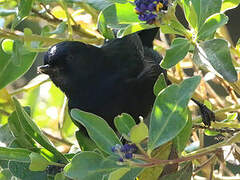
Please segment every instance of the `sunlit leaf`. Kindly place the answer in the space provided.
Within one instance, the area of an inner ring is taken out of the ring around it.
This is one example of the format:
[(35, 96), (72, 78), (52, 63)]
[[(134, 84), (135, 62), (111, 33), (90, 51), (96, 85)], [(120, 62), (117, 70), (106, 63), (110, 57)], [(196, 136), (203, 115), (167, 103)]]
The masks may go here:
[(167, 69), (170, 68), (175, 65), (186, 56), (188, 52), (190, 47), (190, 43), (187, 39), (183, 38), (175, 38), (171, 45), (170, 49), (167, 50), (166, 55), (162, 61), (161, 64), (162, 67)]
[(210, 71), (215, 73), (219, 73), (226, 80), (230, 82), (236, 82), (238, 78), (237, 73), (233, 65), (230, 53), (228, 46), (228, 44), (225, 40), (221, 39), (213, 39), (211, 40), (205, 41), (199, 44), (195, 50), (193, 59), (196, 64), (202, 68)]
[(188, 112), (186, 108), (189, 100), (200, 81), (200, 76), (195, 76), (185, 80), (178, 86), (176, 85), (172, 85), (162, 91), (157, 97), (154, 104), (150, 119), (149, 137), (148, 146), (148, 153), (151, 153), (153, 149), (154, 149), (176, 137), (186, 125)]

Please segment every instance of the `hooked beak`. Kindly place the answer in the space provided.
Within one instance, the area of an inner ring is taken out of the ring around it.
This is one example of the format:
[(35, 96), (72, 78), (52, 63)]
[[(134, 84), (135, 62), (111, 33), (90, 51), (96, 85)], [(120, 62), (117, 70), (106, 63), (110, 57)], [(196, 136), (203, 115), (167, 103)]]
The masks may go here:
[(48, 64), (40, 66), (37, 68), (37, 72), (39, 73), (50, 74), (52, 74), (50, 73), (54, 71), (52, 67)]

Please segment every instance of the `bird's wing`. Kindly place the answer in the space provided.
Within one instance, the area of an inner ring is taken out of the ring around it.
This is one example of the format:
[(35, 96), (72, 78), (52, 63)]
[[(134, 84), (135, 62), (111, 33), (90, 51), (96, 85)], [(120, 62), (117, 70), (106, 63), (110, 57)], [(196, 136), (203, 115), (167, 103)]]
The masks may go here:
[(144, 53), (143, 46), (139, 37), (137, 33), (129, 35), (128, 35), (122, 38), (117, 38), (110, 41), (104, 44), (101, 48), (106, 59), (111, 66), (112, 70), (117, 71), (120, 73), (126, 74), (129, 77), (133, 76), (137, 76), (143, 68)]

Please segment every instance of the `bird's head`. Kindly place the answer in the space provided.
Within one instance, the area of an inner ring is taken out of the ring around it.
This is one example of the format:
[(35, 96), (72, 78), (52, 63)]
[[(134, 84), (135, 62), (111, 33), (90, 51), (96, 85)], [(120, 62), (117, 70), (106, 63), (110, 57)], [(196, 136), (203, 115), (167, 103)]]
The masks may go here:
[(44, 55), (44, 65), (38, 67), (38, 72), (42, 73), (47, 74), (56, 86), (60, 88), (63, 92), (67, 93), (72, 90), (70, 88), (77, 85), (75, 84), (85, 80), (91, 75), (92, 71), (96, 65), (95, 66), (96, 60), (95, 63), (93, 57), (98, 48), (80, 42), (72, 41), (65, 41), (52, 46)]

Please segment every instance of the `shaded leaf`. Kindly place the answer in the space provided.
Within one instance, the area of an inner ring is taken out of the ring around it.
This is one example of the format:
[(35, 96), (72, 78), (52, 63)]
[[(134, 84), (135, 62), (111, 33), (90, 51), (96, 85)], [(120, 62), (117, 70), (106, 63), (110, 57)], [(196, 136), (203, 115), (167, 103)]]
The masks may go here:
[[(158, 180), (160, 175), (161, 175), (162, 171), (163, 171), (164, 165), (159, 165), (157, 166), (144, 168), (144, 169), (139, 176), (139, 179), (143, 179), (143, 180), (147, 179), (152, 180)], [(167, 143), (158, 148), (152, 152), (151, 157), (155, 158), (156, 159), (167, 160), (171, 151), (172, 143)]]
[(0, 147), (0, 159), (3, 160), (11, 160), (23, 162), (30, 162), (30, 160), (29, 156), (31, 152), (29, 150), (20, 148), (14, 148)]
[(130, 169), (131, 168), (120, 168), (115, 171), (111, 173), (110, 174), (108, 180), (120, 180), (122, 176), (123, 177)]
[(192, 132), (192, 115), (190, 111), (188, 113), (188, 118), (187, 123), (180, 133), (178, 135), (175, 139), (174, 137), (173, 143), (174, 143), (176, 148), (179, 154), (180, 153), (185, 149), (185, 148), (188, 142)]
[(102, 156), (95, 152), (90, 152), (84, 151), (86, 152), (81, 152), (73, 157), (72, 162), (65, 166), (64, 171), (65, 176), (79, 180), (85, 179), (84, 180), (102, 179), (103, 176), (120, 168), (121, 166), (116, 163), (118, 161), (114, 161), (107, 159), (103, 158)]
[(22, 180), (48, 180), (47, 175), (48, 174), (44, 171), (30, 171), (29, 168), (29, 163), (25, 163), (21, 162), (10, 161), (9, 164), (9, 169), (14, 176), (21, 179)]
[(161, 180), (174, 180), (172, 179), (177, 180), (191, 180), (192, 172), (193, 172), (192, 163), (190, 162), (188, 162), (184, 167), (175, 173), (170, 174), (162, 177)]
[(117, 144), (121, 144), (121, 142), (117, 136), (111, 128), (106, 122), (105, 120), (98, 116), (91, 113), (85, 112), (78, 109), (72, 109), (71, 112), (71, 117), (75, 120), (80, 123), (87, 129), (88, 133), (92, 140), (94, 140), (98, 147), (102, 149), (105, 152), (109, 154), (112, 154), (111, 148)]
[(128, 136), (129, 133), (133, 126), (137, 125), (136, 124), (135, 120), (131, 117), (132, 116), (126, 113), (122, 113), (122, 114), (117, 116), (117, 117), (114, 118), (114, 124), (120, 134)]
[(68, 162), (66, 158), (58, 151), (57, 150), (42, 132), (38, 127), (32, 120), (28, 114), (24, 110), (21, 106), (17, 99), (14, 97), (13, 96), (13, 101), (16, 108), (16, 111), (21, 124), (25, 132), (41, 145), (47, 149), (48, 151), (49, 149), (49, 154), (51, 151), (51, 156), (47, 157), (50, 158), (54, 161), (56, 161), (60, 160), (64, 163), (66, 163)]
[(34, 171), (44, 171), (46, 169), (48, 165), (50, 165), (49, 161), (47, 161), (44, 157), (43, 158), (40, 154), (32, 152), (30, 155), (31, 162), (29, 166), (29, 170)]

